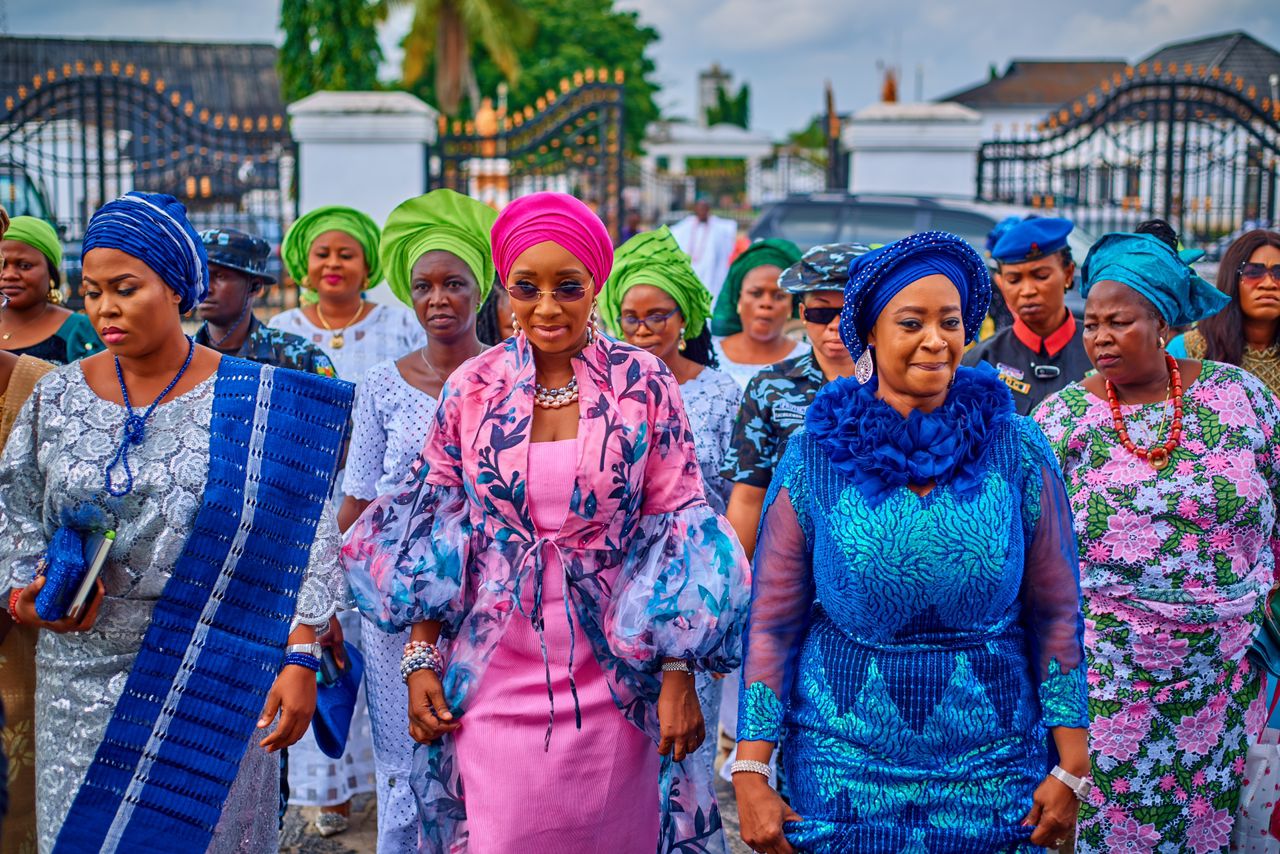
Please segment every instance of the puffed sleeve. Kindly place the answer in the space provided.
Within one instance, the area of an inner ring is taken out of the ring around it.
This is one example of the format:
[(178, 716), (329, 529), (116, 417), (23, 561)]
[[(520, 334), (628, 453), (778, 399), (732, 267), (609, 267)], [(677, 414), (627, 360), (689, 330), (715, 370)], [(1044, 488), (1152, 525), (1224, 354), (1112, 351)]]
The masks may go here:
[(767, 496), (754, 563), (752, 592), (744, 646), (744, 661), (739, 700), (737, 740), (779, 742), (785, 709), (795, 677), (799, 647), (798, 639), (807, 626), (815, 592), (812, 570), (812, 537), (805, 510), (808, 495), (803, 480), (802, 453), (808, 443), (801, 432), (789, 443)]
[(655, 670), (665, 657), (693, 661), (699, 669), (729, 673), (740, 661), (742, 621), (750, 583), (750, 570), (742, 549), (726, 520), (713, 512), (706, 502), (692, 437), (675, 380), (668, 372), (655, 375), (650, 384), (649, 417), (650, 435), (646, 455), (640, 520), (632, 533), (605, 621), (606, 636), (614, 653), (623, 659)]
[(459, 442), (460, 395), (458, 389), (447, 384), (423, 450), (400, 489), (374, 500), (348, 531), (341, 553), (341, 562), (356, 605), (364, 616), (386, 631), (395, 632), (421, 621), (441, 621), (445, 638), (453, 636), (467, 611), (465, 580), (473, 530), (461, 477), (461, 448)]
[(377, 483), (382, 475), (387, 442), (385, 426), (377, 410), (377, 399), (386, 393), (385, 368), (388, 363), (393, 371), (396, 365), (392, 362), (375, 365), (357, 389), (352, 415), (352, 429), (342, 487), (344, 494), (360, 500), (375, 500), (378, 496)]
[(44, 522), (45, 472), (38, 457), (38, 428), (42, 394), (38, 389), (28, 399), (17, 416), (0, 460), (0, 556), (0, 589), (26, 586), (33, 579), (37, 563), (47, 549), (48, 539)]
[(1084, 656), (1079, 567), (1072, 511), (1059, 466), (1043, 433), (1028, 419), (1017, 419), (1022, 435), (1024, 481), (1023, 496), (1023, 522), (1027, 543), (1021, 597), (1034, 651), (1034, 671), (1038, 676), (1038, 692), (1044, 726), (1088, 727), (1086, 667)]

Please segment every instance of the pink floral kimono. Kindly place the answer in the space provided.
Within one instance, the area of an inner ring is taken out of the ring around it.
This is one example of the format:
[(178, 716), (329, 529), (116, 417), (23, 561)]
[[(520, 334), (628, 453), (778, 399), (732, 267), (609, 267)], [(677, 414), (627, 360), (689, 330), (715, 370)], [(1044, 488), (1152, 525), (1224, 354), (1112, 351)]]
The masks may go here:
[[(707, 507), (689, 426), (674, 378), (661, 362), (637, 348), (599, 336), (572, 362), (580, 390), (579, 455), (572, 497), (562, 529), (552, 538), (537, 535), (526, 496), (535, 366), (527, 339), (519, 334), (463, 365), (444, 388), (433, 432), (402, 491), (376, 500), (351, 529), (341, 557), (361, 613), (390, 632), (427, 619), (443, 622), (444, 688), (451, 709), (464, 717), (496, 648), (512, 620), (542, 621), (540, 592), (551, 549), (563, 565), (565, 594), (623, 716), (657, 743), (660, 731), (656, 711), (664, 657), (688, 659), (698, 668), (726, 673), (739, 663), (743, 620), (750, 592), (750, 566), (726, 521)], [(726, 846), (711, 780), (696, 759), (676, 764), (664, 758), (659, 783), (660, 851), (719, 852)], [(466, 800), (452, 737), (416, 749), (413, 781), (427, 852), (466, 850)]]

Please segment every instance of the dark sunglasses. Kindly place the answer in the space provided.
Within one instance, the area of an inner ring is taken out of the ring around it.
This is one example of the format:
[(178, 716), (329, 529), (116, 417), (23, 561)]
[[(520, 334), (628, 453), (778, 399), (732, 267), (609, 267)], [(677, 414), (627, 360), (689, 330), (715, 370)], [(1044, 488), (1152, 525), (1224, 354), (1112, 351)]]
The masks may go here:
[(628, 334), (635, 333), (642, 324), (652, 333), (659, 334), (665, 329), (668, 321), (680, 311), (676, 308), (664, 313), (653, 312), (643, 317), (633, 316), (622, 316), (619, 321), (624, 332)]
[(802, 306), (803, 318), (805, 322), (825, 326), (829, 324), (839, 316), (843, 310), (843, 306), (827, 307), (814, 307)]
[(1280, 285), (1280, 263), (1269, 267), (1260, 263), (1246, 262), (1238, 269), (1242, 281), (1251, 285), (1257, 285), (1269, 274), (1273, 281)]
[(535, 301), (545, 294), (550, 294), (557, 303), (575, 302), (580, 300), (586, 295), (586, 289), (582, 284), (568, 283), (559, 285), (549, 291), (542, 291), (528, 282), (521, 282), (508, 287), (510, 298), (525, 302)]

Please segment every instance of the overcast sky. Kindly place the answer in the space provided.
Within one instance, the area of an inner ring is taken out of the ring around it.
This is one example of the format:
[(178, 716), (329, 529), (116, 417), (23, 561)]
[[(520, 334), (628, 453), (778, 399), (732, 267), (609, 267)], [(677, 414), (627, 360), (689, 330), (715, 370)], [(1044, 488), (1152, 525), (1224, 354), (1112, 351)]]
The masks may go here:
[[(1135, 61), (1166, 42), (1243, 29), (1270, 45), (1280, 47), (1280, 4), (1275, 0), (1074, 0), (1070, 3), (1035, 0), (618, 0), (620, 6), (637, 10), (663, 37), (653, 51), (661, 86), (660, 104), (669, 114), (690, 116), (695, 108), (695, 73), (715, 61), (751, 85), (753, 126), (779, 136), (803, 126), (821, 108), (823, 80), (833, 81), (839, 110), (854, 110), (877, 99), (880, 85), (879, 61), (902, 68), (900, 92), (904, 100), (914, 99), (918, 86), (927, 100), (984, 80), (991, 63), (1002, 69), (1011, 58), (1118, 58)], [(278, 3), (273, 0), (50, 0), (0, 0), (11, 34), (264, 41), (280, 41), (277, 29)], [(390, 47), (398, 40), (395, 32), (385, 35)]]

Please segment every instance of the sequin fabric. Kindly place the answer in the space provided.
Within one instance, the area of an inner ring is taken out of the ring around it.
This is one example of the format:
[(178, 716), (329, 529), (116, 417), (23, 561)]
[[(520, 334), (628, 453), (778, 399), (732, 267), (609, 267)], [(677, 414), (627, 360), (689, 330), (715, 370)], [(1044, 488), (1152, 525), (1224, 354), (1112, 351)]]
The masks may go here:
[[(1094, 792), (1081, 809), (1078, 851), (1219, 852), (1228, 850), (1239, 803), (1246, 758), (1266, 719), (1266, 705), (1246, 652), (1262, 617), (1263, 599), (1274, 580), (1280, 544), (1275, 498), (1280, 490), (1280, 403), (1258, 378), (1234, 366), (1207, 361), (1184, 390), (1183, 441), (1160, 472), (1120, 447), (1107, 402), (1074, 383), (1045, 401), (1035, 414), (1062, 463), (1081, 550), (1081, 575), (1086, 619)], [(1169, 403), (1121, 407), (1130, 436), (1141, 447), (1151, 447), (1164, 433)]]
[[(37, 818), (41, 851), (49, 851), (111, 717), (159, 597), (182, 550), (203, 494), (208, 468), (209, 426), (212, 415), (214, 377), (156, 409), (147, 426), (146, 441), (133, 449), (135, 488), (127, 497), (107, 498), (102, 490), (102, 470), (120, 441), (124, 409), (91, 392), (77, 363), (54, 371), (41, 381), (16, 422), (0, 463), (0, 575), (6, 587), (28, 584), (49, 537), (61, 523), (110, 527), (118, 532), (103, 574), (107, 594), (92, 631), (68, 634), (40, 633), (36, 654), (36, 751)], [(209, 851), (274, 852), (279, 846), (275, 810), (279, 769), (277, 758), (251, 745), (247, 751)], [(336, 561), (339, 539), (331, 510), (324, 511), (299, 596), (294, 620), (322, 626), (346, 599), (345, 583)]]
[(739, 716), (739, 740), (785, 741), (782, 759), (794, 808), (805, 820), (786, 825), (787, 839), (800, 850), (826, 852), (970, 852), (1035, 850), (1021, 822), (1048, 767), (1048, 727), (1087, 725), (1078, 579), (1066, 497), (1056, 463), (1034, 423), (1016, 416), (997, 431), (985, 455), (983, 488), (963, 499), (951, 486), (938, 486), (922, 497), (902, 486), (875, 504), (831, 465), (824, 451), (807, 431), (793, 435), (770, 490), (756, 559)]

